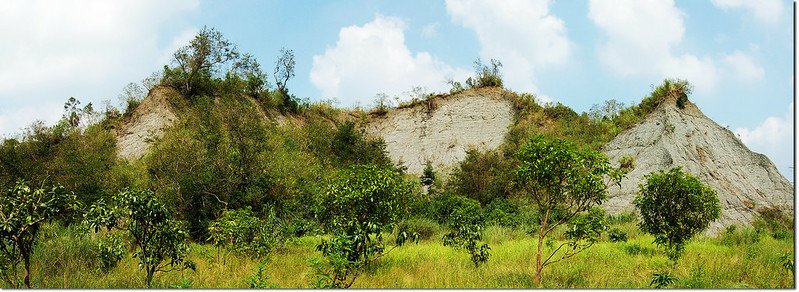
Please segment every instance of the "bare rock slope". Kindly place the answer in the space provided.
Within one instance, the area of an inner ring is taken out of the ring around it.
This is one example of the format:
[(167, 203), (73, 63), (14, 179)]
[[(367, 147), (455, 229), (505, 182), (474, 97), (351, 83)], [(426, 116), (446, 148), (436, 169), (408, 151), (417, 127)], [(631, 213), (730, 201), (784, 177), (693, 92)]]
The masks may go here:
[(793, 214), (794, 187), (779, 172), (772, 162), (765, 156), (751, 151), (730, 131), (720, 126), (707, 117), (691, 102), (687, 102), (682, 110), (676, 106), (676, 99), (671, 98), (664, 101), (643, 122), (621, 133), (602, 149), (615, 164), (624, 156), (633, 156), (635, 167), (621, 183), (621, 189), (614, 185), (609, 191), (609, 198), (602, 206), (612, 214), (635, 210), (632, 202), (645, 174), (660, 170), (667, 170), (675, 166), (680, 166), (717, 191), (722, 207), (721, 219), (711, 224), (709, 232), (714, 233), (727, 225), (750, 225), (760, 209), (776, 207), (789, 214)]
[(512, 104), (501, 89), (493, 88), (483, 88), (452, 95), (439, 96), (419, 105), (390, 111), (385, 116), (375, 118), (366, 127), (367, 134), (383, 137), (386, 143), (388, 155), (396, 163), (404, 163), (409, 173), (421, 174), (428, 160), (437, 171), (448, 170), (465, 158), (467, 148), (472, 147), (480, 149), (494, 149), (502, 143), (509, 126), (513, 121), (514, 112)]
[(117, 130), (117, 140), (118, 156), (123, 159), (130, 160), (140, 159), (148, 150), (154, 140), (163, 136), (164, 129), (170, 126), (178, 118), (172, 111), (168, 101), (169, 97), (179, 94), (174, 89), (164, 86), (153, 88), (137, 108), (133, 111), (132, 116)]

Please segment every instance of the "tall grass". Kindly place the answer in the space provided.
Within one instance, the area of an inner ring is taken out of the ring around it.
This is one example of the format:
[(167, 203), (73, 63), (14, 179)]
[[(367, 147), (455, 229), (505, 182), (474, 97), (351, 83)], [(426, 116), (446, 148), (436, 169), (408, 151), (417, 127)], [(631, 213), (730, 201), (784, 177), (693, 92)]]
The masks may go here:
[[(394, 250), (372, 266), (355, 281), (353, 288), (528, 288), (535, 287), (533, 279), (535, 240), (526, 230), (492, 226), (484, 230), (485, 238), (491, 246), (491, 256), (487, 263), (475, 269), (467, 253), (441, 245), (442, 230), (417, 244), (408, 244)], [(713, 238), (702, 237), (691, 240), (672, 274), (679, 280), (671, 287), (682, 288), (794, 288), (794, 272), (783, 269), (781, 255), (794, 253), (793, 238), (777, 240), (765, 234), (757, 241), (725, 241), (723, 236)], [(191, 244), (189, 258), (197, 264), (197, 270), (156, 274), (153, 286), (160, 288), (182, 287), (201, 288), (248, 288), (247, 278), (255, 274), (260, 262), (268, 262), (264, 271), (269, 277), (268, 282), (280, 288), (309, 288), (313, 273), (308, 260), (321, 257), (315, 249), (322, 237), (306, 236), (295, 239), (268, 259), (254, 260), (244, 256), (226, 252), (208, 244)], [(542, 286), (548, 288), (649, 288), (650, 276), (654, 273), (671, 267), (671, 263), (660, 248), (653, 244), (653, 237), (638, 233), (633, 221), (613, 226), (628, 233), (628, 240), (624, 242), (601, 241), (586, 251), (570, 259), (549, 266), (543, 271)], [(39, 288), (144, 288), (144, 272), (138, 268), (137, 260), (129, 255), (121, 261), (117, 267), (106, 273), (100, 272), (95, 239), (78, 229), (47, 225), (42, 232), (42, 239), (34, 252), (32, 284)]]

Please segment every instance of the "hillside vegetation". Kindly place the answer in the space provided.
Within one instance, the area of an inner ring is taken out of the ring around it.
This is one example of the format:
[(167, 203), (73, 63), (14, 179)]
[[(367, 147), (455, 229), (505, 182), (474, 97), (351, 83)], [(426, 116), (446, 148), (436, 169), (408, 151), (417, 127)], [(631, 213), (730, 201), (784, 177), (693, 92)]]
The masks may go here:
[[(697, 222), (680, 257), (672, 257), (636, 224), (644, 224), (634, 213), (612, 216), (597, 207), (631, 166), (610, 161), (598, 151), (621, 132), (642, 121), (669, 97), (685, 103), (691, 91), (687, 81), (665, 80), (638, 104), (627, 107), (611, 100), (579, 114), (564, 104), (541, 103), (532, 94), (502, 90), (501, 63), (493, 59), (487, 66), (477, 59), (474, 75), (463, 84), (453, 81), (451, 93), (419, 95), (409, 102), (392, 107), (379, 99), (371, 110), (337, 108), (330, 102), (309, 102), (291, 94), (288, 84), (294, 76), (293, 51), (282, 49), (270, 77), (250, 54), (243, 54), (219, 32), (207, 28), (174, 54), (174, 62), (141, 85), (126, 86), (122, 111), (110, 106), (99, 111), (72, 98), (66, 103), (64, 117), (55, 125), (34, 124), (16, 138), (5, 139), (0, 146), (0, 273), (3, 287), (69, 288), (214, 287), (286, 288), (303, 287), (370, 288), (629, 287), (721, 288), (725, 287), (794, 288), (794, 220), (779, 210), (767, 210), (750, 226), (732, 226), (717, 236), (693, 235), (709, 223)], [(512, 104), (513, 120), (501, 145), (493, 150), (470, 149), (451, 173), (437, 172), (428, 164), (420, 177), (389, 158), (384, 140), (364, 133), (370, 122), (401, 108), (423, 106), (450, 95), (489, 89), (498, 92)], [(162, 107), (176, 117), (150, 142), (142, 157), (118, 157), (120, 139), (151, 107)], [(142, 100), (146, 93), (169, 91), (155, 103)]]

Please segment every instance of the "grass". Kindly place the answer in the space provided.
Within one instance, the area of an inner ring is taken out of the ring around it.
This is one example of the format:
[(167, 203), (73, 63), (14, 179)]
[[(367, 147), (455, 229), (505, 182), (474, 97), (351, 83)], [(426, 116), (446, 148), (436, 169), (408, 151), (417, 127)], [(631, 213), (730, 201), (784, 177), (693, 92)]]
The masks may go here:
[[(485, 238), (491, 246), (491, 256), (488, 262), (478, 268), (474, 268), (467, 253), (441, 245), (442, 231), (427, 240), (397, 248), (371, 267), (356, 280), (354, 288), (534, 288), (533, 277), (535, 239), (523, 230), (491, 226), (485, 229)], [(783, 269), (780, 257), (784, 253), (793, 254), (793, 238), (777, 240), (765, 235), (759, 241), (731, 244), (720, 236), (716, 238), (702, 237), (696, 238), (687, 245), (686, 252), (672, 272), (678, 280), (674, 288), (794, 288), (794, 272)], [(541, 285), (546, 288), (648, 288), (652, 273), (670, 269), (671, 263), (660, 249), (652, 243), (653, 237), (639, 234), (631, 222), (615, 226), (628, 232), (629, 241), (615, 243), (603, 240), (576, 257), (545, 267)], [(144, 286), (144, 274), (138, 267), (137, 261), (129, 255), (108, 273), (99, 272), (94, 242), (90, 235), (77, 237), (71, 234), (81, 234), (73, 228), (54, 227), (50, 225), (42, 231), (42, 238), (34, 254), (32, 285), (39, 288), (140, 288)], [(197, 269), (156, 274), (153, 286), (159, 288), (170, 288), (179, 286), (195, 288), (248, 288), (246, 278), (256, 273), (259, 261), (243, 256), (217, 250), (213, 245), (192, 243), (189, 257), (197, 264)], [(280, 288), (309, 288), (313, 273), (308, 260), (321, 256), (314, 249), (321, 237), (307, 236), (296, 239), (271, 257), (265, 272), (269, 277), (268, 282)]]

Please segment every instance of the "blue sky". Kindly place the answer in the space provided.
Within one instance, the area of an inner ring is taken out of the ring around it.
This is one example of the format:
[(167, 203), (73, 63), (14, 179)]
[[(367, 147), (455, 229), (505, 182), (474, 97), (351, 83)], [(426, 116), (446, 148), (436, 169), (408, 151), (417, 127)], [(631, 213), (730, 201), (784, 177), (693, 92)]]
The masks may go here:
[(288, 83), (291, 92), (314, 101), (333, 98), (340, 106), (371, 106), (377, 92), (405, 98), (414, 86), (423, 86), (428, 92), (447, 91), (446, 79), (462, 80), (471, 74), (474, 58), (502, 60), (506, 88), (520, 92), (533, 92), (542, 100), (561, 102), (581, 112), (609, 98), (635, 104), (666, 77), (686, 78), (696, 86), (692, 99), (711, 119), (735, 132), (752, 150), (768, 155), (791, 181), (793, 174), (793, 61), (792, 2), (776, 0), (748, 1), (743, 0), (671, 1), (666, 0), (570, 1), (218, 1), (151, 1), (4, 1), (0, 7), (0, 40), (0, 135), (9, 136), (38, 119), (51, 124), (60, 117), (64, 101), (70, 96), (101, 106), (103, 99), (119, 105), (118, 96), (127, 82), (138, 82), (171, 61), (171, 52), (186, 44), (202, 26), (215, 27), (239, 47), (240, 51), (252, 53), (270, 71), (281, 47), (293, 49), (297, 59), (296, 77)]

